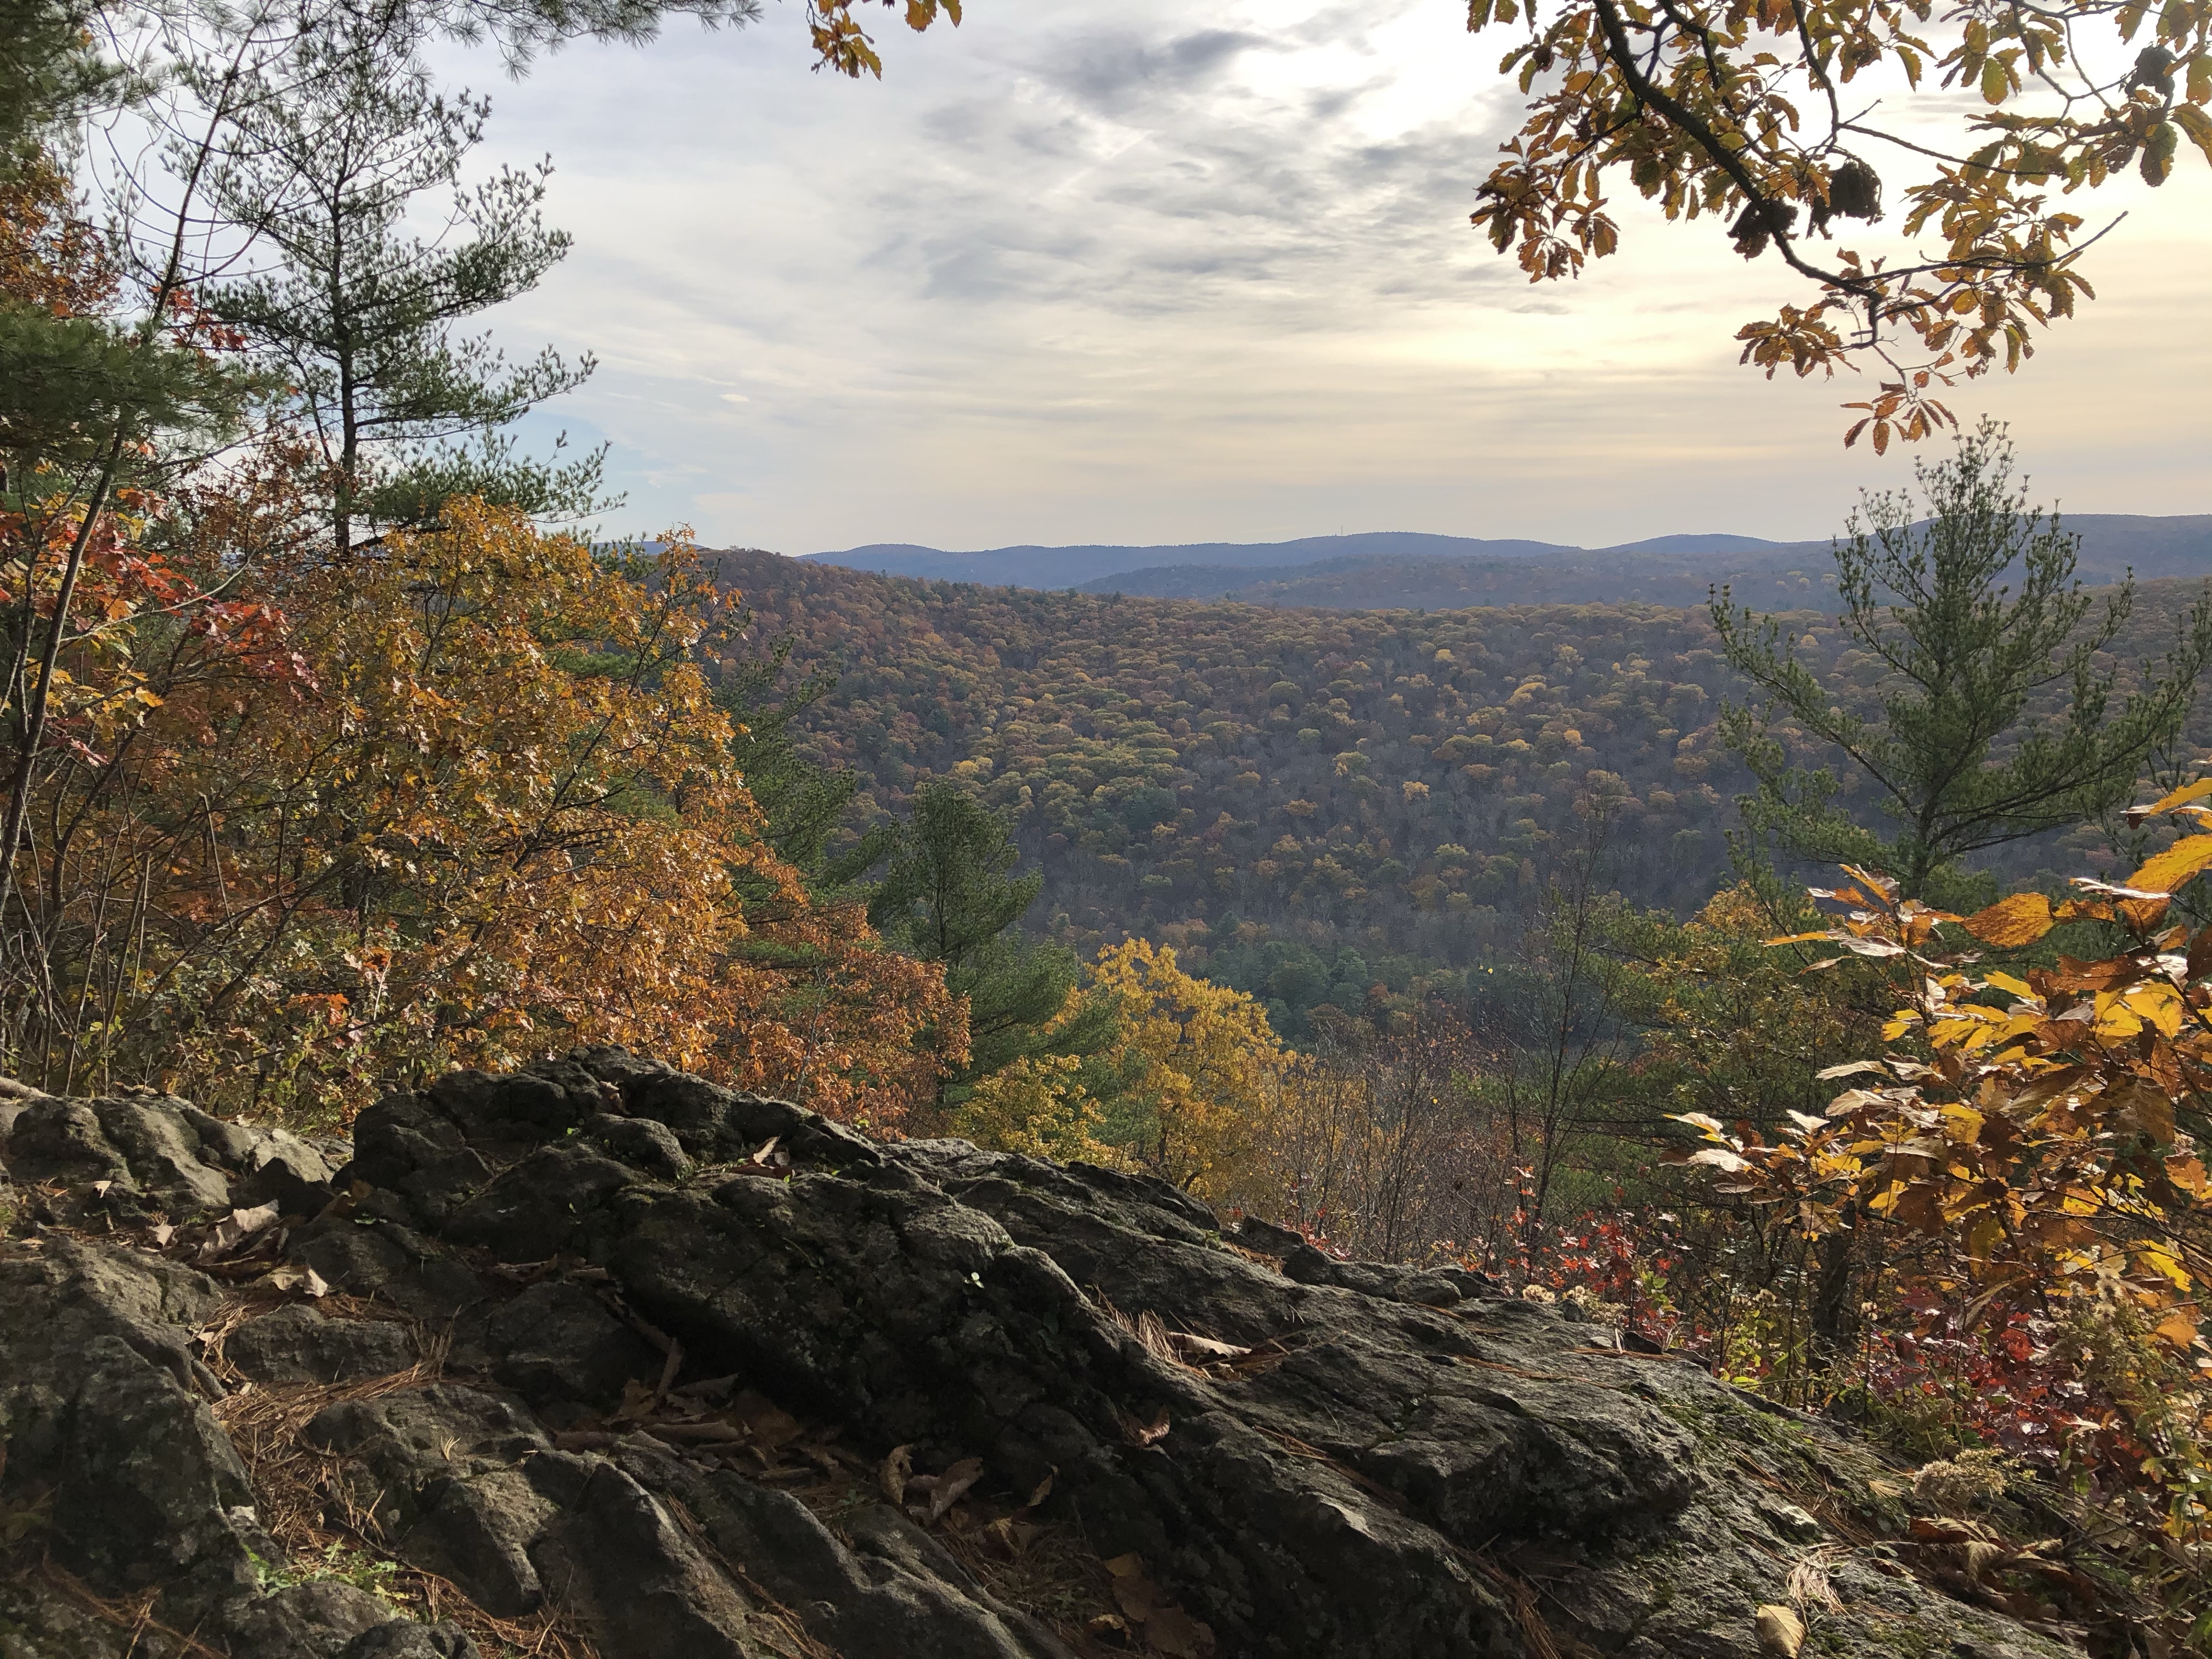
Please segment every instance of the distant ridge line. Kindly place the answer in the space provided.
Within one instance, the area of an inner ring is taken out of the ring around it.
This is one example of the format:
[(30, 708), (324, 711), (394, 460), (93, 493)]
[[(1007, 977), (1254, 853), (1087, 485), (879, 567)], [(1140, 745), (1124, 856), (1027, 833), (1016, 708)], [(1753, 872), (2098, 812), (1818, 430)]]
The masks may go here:
[[(1585, 590), (1614, 570), (1632, 586), (1647, 588), (1656, 580), (1673, 596), (1743, 572), (1771, 572), (1828, 559), (1832, 538), (1786, 543), (1724, 532), (1674, 533), (1595, 549), (1525, 539), (1489, 539), (1413, 532), (1375, 532), (1265, 543), (1207, 542), (1158, 546), (1087, 544), (1056, 547), (1025, 545), (952, 552), (910, 544), (878, 544), (799, 556), (798, 562), (859, 569), (891, 576), (1048, 590), (1076, 589), (1161, 597), (1206, 598), (1263, 587), (1262, 603), (1345, 606), (1344, 595), (1306, 597), (1295, 591), (1310, 578), (1343, 580), (1355, 567), (1387, 567), (1398, 573), (1432, 569), (1435, 580), (1391, 583), (1401, 593), (1433, 586), (1438, 599), (1471, 591), (1468, 580), (1446, 580), (1445, 569), (1493, 573), (1489, 586), (1512, 568), (1542, 586), (1547, 569)], [(2143, 578), (2212, 574), (2212, 514), (2160, 515), (2068, 514), (2063, 523), (2083, 537), (2081, 574), (2091, 581), (2112, 581), (2130, 566)]]

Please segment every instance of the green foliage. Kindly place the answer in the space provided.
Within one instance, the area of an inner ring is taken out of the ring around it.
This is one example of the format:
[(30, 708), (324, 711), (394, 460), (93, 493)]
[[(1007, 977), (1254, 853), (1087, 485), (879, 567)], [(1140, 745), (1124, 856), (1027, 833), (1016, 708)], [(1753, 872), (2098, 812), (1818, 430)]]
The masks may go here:
[(1041, 890), (1042, 872), (1015, 873), (1020, 856), (1003, 818), (957, 786), (934, 782), (916, 791), (910, 818), (897, 829), (881, 879), (869, 900), (868, 920), (887, 939), (921, 961), (945, 964), (946, 989), (969, 1001), (969, 1060), (951, 1079), (950, 1089), (958, 1091), (1020, 1059), (1048, 1052), (1073, 1056), (1091, 1054), (1111, 1038), (1115, 1027), (1112, 1009), (1095, 1003), (1078, 1019), (1057, 1025), (1079, 972), (1073, 953), (1060, 946), (1022, 945), (1012, 931)]
[[(209, 191), (222, 218), (256, 228), (256, 248), (274, 253), (270, 268), (212, 285), (206, 297), (216, 314), (244, 331), (262, 360), (282, 374), (333, 473), (332, 528), (338, 547), (351, 546), (357, 518), (376, 526), (430, 523), (443, 501), (464, 493), (539, 517), (580, 517), (595, 507), (600, 455), (564, 466), (520, 459), (497, 429), (588, 376), (591, 358), (571, 366), (550, 349), (516, 366), (484, 337), (457, 335), (465, 320), (530, 290), (567, 252), (570, 239), (541, 222), (550, 163), (526, 173), (504, 167), (472, 189), (459, 182), (466, 158), (482, 138), (489, 100), (437, 92), (420, 58), (421, 27), (389, 18), (307, 30), (277, 61), (259, 66), (242, 100), (210, 64), (192, 70), (203, 99), (237, 103), (240, 140), (209, 172)], [(447, 233), (426, 239), (414, 228), (438, 197)]]
[(819, 764), (800, 755), (792, 738), (793, 722), (834, 689), (835, 676), (817, 671), (787, 686), (786, 673), (793, 643), (787, 635), (757, 658), (724, 659), (716, 681), (716, 701), (737, 728), (731, 747), (766, 823), (767, 840), (780, 859), (803, 872), (817, 890), (836, 891), (878, 862), (888, 853), (890, 830), (887, 824), (833, 860), (828, 846), (859, 786), (859, 775), (840, 766)]
[(88, 113), (94, 106), (124, 90), (121, 67), (104, 59), (93, 45), (92, 26), (99, 9), (74, 0), (0, 0), (0, 182), (40, 155), (57, 130)]
[(49, 308), (0, 302), (0, 454), (7, 457), (9, 477), (24, 489), (38, 490), (40, 468), (79, 468), (97, 464), (112, 447), (131, 450), (159, 436), (168, 445), (207, 444), (234, 426), (252, 383), (237, 368), (149, 334), (143, 327), (123, 327), (94, 317), (56, 317)]
[[(1720, 592), (1711, 609), (1729, 663), (1772, 697), (1764, 720), (1739, 707), (1723, 713), (1721, 738), (1747, 762), (1756, 786), (1741, 802), (1747, 826), (1810, 860), (1873, 868), (1899, 880), (1907, 896), (1921, 896), (1969, 854), (2097, 817), (2125, 797), (2153, 755), (2182, 730), (2212, 650), (2212, 599), (2191, 610), (2165, 661), (2119, 696), (2120, 671), (2100, 659), (2126, 624), (2136, 596), (2132, 579), (2108, 594), (2095, 621), (2096, 601), (2074, 577), (2079, 544), (2011, 485), (2012, 449), (1998, 428), (1986, 422), (1944, 462), (1916, 467), (1929, 516), (1922, 522), (1904, 494), (1873, 495), (1836, 549), (1843, 633), (1879, 665), (1868, 685), (1845, 698), (1798, 657), (1795, 619), (1758, 618)], [(1872, 781), (1894, 831), (1886, 837), (1838, 801), (1836, 773), (1798, 768), (1771, 727), (1778, 709), (1820, 743), (1838, 749)]]

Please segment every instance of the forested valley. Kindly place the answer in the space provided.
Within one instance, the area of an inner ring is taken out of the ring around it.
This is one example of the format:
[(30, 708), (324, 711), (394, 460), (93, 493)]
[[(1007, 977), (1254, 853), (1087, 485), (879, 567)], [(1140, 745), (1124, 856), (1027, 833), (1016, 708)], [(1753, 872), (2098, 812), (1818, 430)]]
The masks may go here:
[[(1006, 816), (1043, 893), (1024, 925), (1088, 952), (1132, 933), (1176, 945), (1185, 963), (1263, 1000), (1278, 1030), (1304, 1037), (1316, 1007), (1360, 1014), (1370, 1000), (1484, 994), (1480, 978), (1510, 968), (1562, 858), (1599, 851), (1607, 887), (1632, 905), (1687, 917), (1733, 879), (1737, 797), (1751, 777), (1719, 732), (1722, 703), (1747, 694), (1723, 657), (1706, 608), (1586, 605), (1414, 612), (1300, 611), (902, 580), (757, 553), (710, 555), (720, 578), (742, 592), (756, 651), (789, 642), (788, 682), (822, 681), (793, 730), (810, 757), (860, 780), (845, 835), (900, 812), (921, 781), (953, 778)], [(1977, 863), (1989, 879), (2052, 884), (2120, 857), (2095, 823), (2013, 843)], [(1879, 689), (1886, 666), (1822, 610), (1778, 611), (1812, 670), (1844, 696)], [(2199, 585), (2179, 577), (2142, 584), (2133, 613), (2099, 659), (2126, 673), (2164, 652)], [(2212, 708), (2200, 700), (2175, 744), (2175, 758), (2194, 766), (2212, 754)], [(1843, 799), (1875, 811), (1858, 776), (1844, 773)], [(1784, 723), (1777, 734), (1810, 761), (1817, 746)], [(1586, 808), (1607, 802), (1601, 829)]]

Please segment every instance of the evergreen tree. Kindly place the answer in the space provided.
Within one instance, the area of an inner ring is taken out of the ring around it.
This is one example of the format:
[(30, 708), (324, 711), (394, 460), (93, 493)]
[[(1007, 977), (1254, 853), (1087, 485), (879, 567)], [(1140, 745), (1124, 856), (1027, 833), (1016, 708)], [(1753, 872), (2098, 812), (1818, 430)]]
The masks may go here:
[[(892, 825), (880, 825), (835, 858), (828, 852), (830, 839), (858, 789), (859, 775), (847, 769), (819, 764), (800, 755), (791, 736), (792, 722), (836, 689), (835, 673), (817, 670), (787, 688), (781, 684), (796, 639), (787, 635), (765, 656), (722, 673), (716, 699), (739, 728), (732, 745), (754, 801), (766, 821), (768, 841), (781, 860), (800, 871), (817, 894), (832, 895), (860, 878), (885, 858), (897, 833)], [(738, 629), (750, 620), (749, 613), (737, 620)]]
[[(2122, 692), (2119, 672), (2097, 660), (2126, 622), (2135, 595), (2132, 576), (2099, 604), (2075, 577), (2080, 541), (2012, 484), (2013, 451), (2001, 428), (1985, 421), (1946, 461), (1917, 465), (1926, 517), (1904, 493), (1869, 496), (1836, 548), (1841, 630), (1882, 666), (1881, 680), (1860, 696), (1815, 676), (1782, 636), (1780, 622), (1735, 607), (1723, 588), (1711, 609), (1728, 663), (1771, 696), (1763, 715), (1735, 705), (1723, 710), (1722, 737), (1751, 767), (1757, 787), (1740, 802), (1750, 830), (1811, 860), (1862, 865), (1898, 879), (1908, 897), (1958, 880), (1960, 860), (1979, 850), (2093, 819), (2125, 797), (2157, 750), (2181, 730), (2212, 651), (2212, 599), (2200, 603), (2182, 619), (2174, 648)], [(1885, 837), (1836, 802), (1842, 787), (1832, 768), (1795, 769), (1772, 728), (1777, 715), (1842, 752), (1871, 780), (1894, 830)]]
[[(569, 237), (544, 225), (540, 212), (550, 163), (524, 173), (506, 167), (474, 190), (459, 183), (464, 161), (482, 137), (489, 101), (438, 92), (419, 56), (422, 31), (411, 19), (387, 16), (304, 31), (242, 106), (237, 141), (209, 179), (221, 218), (254, 229), (255, 249), (270, 256), (264, 270), (211, 287), (207, 298), (218, 316), (240, 327), (292, 388), (296, 410), (319, 442), (330, 471), (331, 541), (340, 553), (356, 545), (358, 528), (430, 523), (443, 501), (467, 493), (541, 517), (578, 517), (594, 510), (603, 451), (565, 465), (525, 457), (500, 429), (590, 374), (589, 356), (571, 365), (550, 348), (516, 365), (484, 337), (458, 334), (465, 320), (528, 291), (568, 252)], [(444, 229), (425, 237), (413, 228), (442, 207)]]
[(890, 941), (921, 960), (944, 963), (947, 988), (969, 1000), (970, 1055), (967, 1066), (949, 1080), (948, 1098), (960, 1098), (975, 1082), (1026, 1056), (1045, 1052), (1088, 1055), (1110, 1041), (1115, 1024), (1113, 1010), (1102, 1001), (1055, 1026), (1079, 975), (1078, 960), (1062, 946), (1024, 945), (1012, 931), (1042, 889), (1042, 872), (1016, 873), (1019, 854), (1003, 818), (952, 783), (932, 781), (916, 790), (910, 818), (899, 827), (882, 878), (869, 902), (868, 919)]

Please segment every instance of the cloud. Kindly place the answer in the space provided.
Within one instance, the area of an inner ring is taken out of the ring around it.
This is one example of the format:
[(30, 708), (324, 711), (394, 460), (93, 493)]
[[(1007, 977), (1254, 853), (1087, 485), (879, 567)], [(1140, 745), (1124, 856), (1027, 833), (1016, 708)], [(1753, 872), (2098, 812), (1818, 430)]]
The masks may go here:
[[(1735, 364), (1735, 326), (1795, 294), (1772, 264), (1735, 260), (1717, 224), (1668, 225), (1633, 199), (1620, 204), (1626, 248), (1577, 283), (1534, 287), (1466, 223), (1474, 190), (1521, 101), (1496, 76), (1497, 42), (1471, 40), (1438, 0), (1310, 4), (1220, 0), (1200, 30), (1172, 0), (1124, 0), (1109, 26), (1075, 0), (973, 0), (959, 31), (886, 32), (884, 81), (858, 85), (808, 73), (803, 37), (783, 15), (736, 33), (671, 33), (651, 48), (570, 48), (497, 95), (492, 142), (506, 157), (555, 153), (553, 216), (577, 238), (568, 265), (499, 319), (503, 340), (596, 350), (600, 373), (545, 419), (605, 434), (638, 524), (694, 520), (706, 539), (805, 550), (879, 540), (970, 546), (1006, 543), (1274, 538), (1349, 526), (1604, 542), (1681, 529), (1820, 535), (1865, 485), (1897, 483), (1909, 462), (1841, 452), (1838, 404), (1858, 386), (1762, 380)], [(2100, 253), (2100, 301), (2049, 337), (2027, 376), (1966, 387), (1956, 406), (2011, 416), (2029, 461), (2080, 510), (2203, 510), (2202, 381), (2212, 362), (2191, 287), (2212, 249), (2212, 193), (2193, 161)]]

